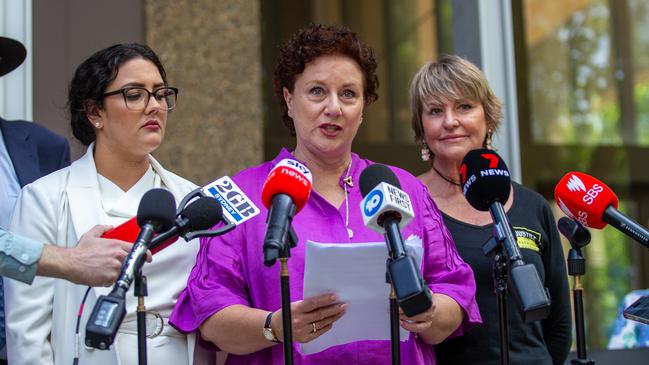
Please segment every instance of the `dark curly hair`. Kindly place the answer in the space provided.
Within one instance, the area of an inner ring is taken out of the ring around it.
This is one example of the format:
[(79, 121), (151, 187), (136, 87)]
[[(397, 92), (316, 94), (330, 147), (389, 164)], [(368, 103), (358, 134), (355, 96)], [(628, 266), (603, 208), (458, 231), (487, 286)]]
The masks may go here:
[(106, 91), (107, 86), (116, 78), (120, 67), (125, 63), (133, 59), (140, 58), (151, 61), (157, 68), (166, 86), (167, 82), (166, 73), (158, 57), (152, 49), (145, 45), (136, 43), (116, 44), (95, 53), (78, 66), (69, 85), (68, 94), (68, 106), (73, 134), (80, 142), (87, 146), (96, 139), (95, 131), (87, 117), (87, 109), (93, 106), (103, 108), (103, 95)]
[(372, 49), (358, 39), (356, 34), (347, 27), (342, 25), (330, 25), (312, 24), (294, 34), (280, 49), (274, 76), (274, 92), (281, 106), (283, 122), (294, 136), (295, 130), (292, 118), (288, 114), (288, 108), (284, 100), (283, 91), (284, 87), (292, 93), (297, 78), (304, 70), (306, 65), (321, 56), (336, 54), (347, 56), (356, 61), (362, 70), (364, 77), (364, 97), (366, 105), (371, 103), (377, 99), (378, 79), (376, 75), (377, 64)]

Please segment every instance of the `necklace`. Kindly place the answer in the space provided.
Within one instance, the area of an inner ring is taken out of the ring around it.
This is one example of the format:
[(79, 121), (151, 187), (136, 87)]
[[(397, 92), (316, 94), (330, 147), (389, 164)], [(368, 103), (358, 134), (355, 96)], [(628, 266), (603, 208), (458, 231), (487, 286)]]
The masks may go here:
[(345, 200), (345, 226), (347, 230), (348, 236), (351, 239), (353, 236), (353, 232), (351, 228), (349, 228), (349, 217), (348, 194), (348, 185), (350, 188), (354, 186), (350, 173), (352, 165), (352, 161), (350, 158), (350, 162), (347, 171), (346, 176), (343, 180), (343, 185)]
[(456, 186), (461, 186), (461, 184), (457, 182), (456, 182), (449, 178), (445, 176), (441, 173), (433, 166), (432, 165), (432, 169), (443, 179), (449, 183)]

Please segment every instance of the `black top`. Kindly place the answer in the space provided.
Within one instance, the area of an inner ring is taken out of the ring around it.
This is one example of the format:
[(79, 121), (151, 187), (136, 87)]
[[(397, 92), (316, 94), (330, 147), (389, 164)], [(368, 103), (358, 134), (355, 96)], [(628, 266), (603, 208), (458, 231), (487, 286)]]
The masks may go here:
[[(551, 299), (551, 311), (547, 319), (530, 323), (523, 322), (510, 289), (507, 300), (509, 332), (509, 358), (511, 364), (563, 364), (567, 356), (571, 343), (571, 311), (565, 260), (557, 228), (550, 207), (542, 196), (516, 183), (512, 183), (514, 190), (514, 203), (507, 213), (514, 230), (521, 253), (526, 264), (534, 264), (542, 281), (549, 291)], [(482, 316), (483, 324), (472, 329), (462, 336), (448, 339), (435, 347), (438, 364), (500, 364), (500, 342), (498, 312), (493, 280), (493, 258), (485, 256), (482, 251), (482, 245), (492, 237), (493, 223), (486, 226), (477, 226), (465, 223), (443, 214), (444, 221), (452, 235), (460, 255), (473, 269), (477, 287), (476, 299)]]

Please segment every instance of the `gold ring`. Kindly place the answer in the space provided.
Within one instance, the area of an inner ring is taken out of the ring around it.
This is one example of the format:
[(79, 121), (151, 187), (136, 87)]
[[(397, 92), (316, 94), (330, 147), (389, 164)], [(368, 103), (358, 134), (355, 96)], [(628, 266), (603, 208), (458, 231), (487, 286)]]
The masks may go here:
[(315, 322), (312, 322), (312, 333), (315, 333), (317, 331), (316, 324)]

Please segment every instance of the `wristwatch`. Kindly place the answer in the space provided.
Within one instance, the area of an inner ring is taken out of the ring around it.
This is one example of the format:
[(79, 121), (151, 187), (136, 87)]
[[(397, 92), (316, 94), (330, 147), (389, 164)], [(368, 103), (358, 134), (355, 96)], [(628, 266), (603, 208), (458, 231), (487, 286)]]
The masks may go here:
[(274, 312), (270, 312), (267, 316), (264, 324), (263, 333), (264, 337), (269, 341), (276, 343), (280, 343), (276, 335), (271, 327), (271, 321), (273, 313)]

